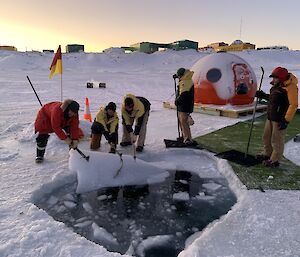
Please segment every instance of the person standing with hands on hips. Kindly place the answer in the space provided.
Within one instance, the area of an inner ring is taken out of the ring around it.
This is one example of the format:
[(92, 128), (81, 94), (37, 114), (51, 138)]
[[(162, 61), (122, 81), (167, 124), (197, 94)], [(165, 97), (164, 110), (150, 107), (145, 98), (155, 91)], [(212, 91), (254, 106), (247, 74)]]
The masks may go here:
[[(124, 100), (121, 111), (122, 115), (123, 134), (122, 141), (120, 145), (124, 147), (125, 146), (131, 145), (137, 141), (137, 145), (136, 150), (138, 152), (143, 152), (146, 135), (147, 125), (149, 116), (150, 108), (150, 102), (146, 98), (138, 96), (134, 96), (133, 94), (127, 94), (124, 98)], [(135, 126), (134, 131), (132, 127), (135, 122)]]

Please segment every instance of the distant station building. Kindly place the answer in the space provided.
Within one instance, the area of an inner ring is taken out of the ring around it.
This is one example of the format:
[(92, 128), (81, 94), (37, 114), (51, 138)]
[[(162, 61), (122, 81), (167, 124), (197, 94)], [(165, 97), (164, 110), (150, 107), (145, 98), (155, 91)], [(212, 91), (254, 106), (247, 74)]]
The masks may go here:
[(45, 49), (41, 51), (44, 53), (54, 53), (54, 50)]
[(174, 50), (178, 50), (193, 49), (198, 50), (198, 42), (193, 41), (189, 40), (179, 40), (181, 41), (176, 41), (172, 43), (169, 44), (169, 48)]
[(253, 50), (255, 49), (255, 45), (250, 43), (249, 42), (245, 43), (240, 40), (234, 40), (232, 44), (228, 45), (222, 45), (214, 47), (214, 49), (216, 52), (223, 51), (227, 52), (228, 51), (238, 51), (249, 50)]
[(17, 51), (17, 48), (13, 46), (0, 46), (0, 50), (13, 51)]
[(189, 40), (179, 40), (181, 41), (177, 41), (170, 43), (163, 43), (145, 42), (141, 42), (134, 44), (133, 44), (128, 47), (121, 47), (126, 51), (137, 51), (145, 53), (155, 53), (153, 52), (169, 49), (177, 50), (193, 49), (198, 50), (198, 42), (193, 41)]
[(68, 44), (66, 47), (66, 53), (71, 53), (80, 52), (84, 52), (84, 45), (76, 44)]
[(288, 51), (290, 49), (286, 46), (268, 46), (264, 47), (260, 47), (256, 49), (258, 50), (284, 50)]

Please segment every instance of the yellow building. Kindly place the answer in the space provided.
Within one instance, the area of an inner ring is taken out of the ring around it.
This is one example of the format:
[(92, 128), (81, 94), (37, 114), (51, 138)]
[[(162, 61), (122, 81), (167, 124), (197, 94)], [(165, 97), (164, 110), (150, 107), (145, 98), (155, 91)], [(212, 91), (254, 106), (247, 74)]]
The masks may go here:
[(214, 49), (216, 52), (223, 51), (240, 51), (252, 49), (255, 49), (255, 45), (247, 42), (248, 43), (245, 43), (240, 40), (235, 40), (231, 45), (215, 46)]
[(17, 48), (13, 46), (0, 46), (0, 50), (15, 51), (17, 51)]

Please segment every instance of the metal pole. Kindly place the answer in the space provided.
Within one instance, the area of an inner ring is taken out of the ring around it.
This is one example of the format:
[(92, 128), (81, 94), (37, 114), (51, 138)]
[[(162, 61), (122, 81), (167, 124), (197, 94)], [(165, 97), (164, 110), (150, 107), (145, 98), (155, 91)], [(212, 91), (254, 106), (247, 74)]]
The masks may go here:
[(36, 96), (41, 106), (42, 106), (42, 104), (33, 86), (28, 76), (27, 77), (27, 78)]
[[(178, 109), (177, 104), (176, 106), (176, 110), (177, 122), (178, 136), (178, 140), (179, 140), (181, 135), (180, 134), (180, 126), (179, 122)], [(176, 79), (174, 78), (175, 95), (175, 99), (177, 98), (178, 90), (177, 91)]]
[[(246, 159), (248, 154), (250, 143), (250, 142), (252, 134), (253, 127), (256, 111), (257, 106), (258, 102), (258, 98), (257, 98), (254, 106), (253, 115), (251, 123), (250, 131), (247, 145), (245, 156)], [(260, 82), (259, 89), (257, 90), (261, 90), (262, 83), (264, 75), (264, 68), (262, 67), (261, 66), (262, 74)]]

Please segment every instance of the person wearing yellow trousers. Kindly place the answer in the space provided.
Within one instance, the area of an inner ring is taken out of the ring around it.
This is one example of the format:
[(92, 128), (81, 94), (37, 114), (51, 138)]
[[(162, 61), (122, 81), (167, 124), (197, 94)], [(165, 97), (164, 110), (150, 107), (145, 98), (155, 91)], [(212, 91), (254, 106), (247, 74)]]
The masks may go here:
[(282, 67), (277, 67), (271, 72), (273, 73), (269, 76), (274, 79), (271, 82), (272, 87), (269, 94), (264, 93), (263, 91), (259, 91), (255, 94), (258, 98), (262, 98), (268, 100), (267, 119), (264, 130), (263, 138), (264, 148), (263, 154), (257, 156), (258, 159), (262, 160), (265, 166), (271, 167), (275, 167), (279, 166), (284, 150), (285, 136), (286, 130), (289, 123), (293, 118), (298, 106), (298, 89), (297, 85), (298, 81), (296, 77), (286, 69)]
[(110, 153), (116, 153), (116, 146), (118, 142), (118, 125), (119, 119), (116, 110), (116, 104), (112, 102), (109, 102), (107, 106), (105, 108), (103, 107), (102, 106), (96, 115), (95, 119), (91, 127), (92, 133), (90, 148), (92, 150), (96, 150), (100, 148), (102, 134), (105, 138), (107, 140), (111, 147), (110, 149)]
[(179, 82), (175, 104), (177, 106), (178, 116), (179, 123), (183, 138), (183, 142), (188, 145), (194, 144), (191, 135), (190, 125), (189, 118), (190, 120), (190, 115), (193, 111), (194, 105), (194, 85), (192, 80), (193, 72), (187, 69), (180, 68), (174, 76), (178, 78)]
[[(126, 146), (131, 145), (137, 141), (137, 145), (136, 150), (138, 153), (143, 151), (146, 135), (147, 125), (149, 116), (150, 108), (150, 102), (146, 98), (138, 96), (134, 96), (133, 94), (128, 94), (124, 97), (124, 101), (122, 107), (122, 111), (121, 109), (122, 115), (123, 133), (122, 142), (119, 144), (122, 146)], [(133, 131), (133, 125), (136, 125)]]

